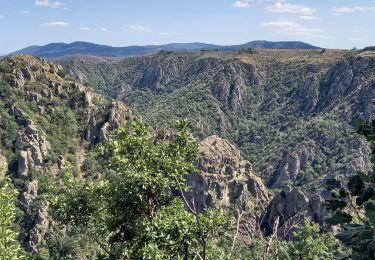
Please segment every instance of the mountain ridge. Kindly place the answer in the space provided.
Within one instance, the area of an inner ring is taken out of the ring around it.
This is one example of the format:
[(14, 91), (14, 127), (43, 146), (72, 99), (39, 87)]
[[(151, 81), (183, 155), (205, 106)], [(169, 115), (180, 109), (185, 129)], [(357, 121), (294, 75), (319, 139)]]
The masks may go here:
[(70, 55), (86, 55), (112, 57), (120, 57), (137, 56), (155, 53), (161, 51), (200, 51), (204, 50), (231, 51), (237, 51), (241, 49), (248, 48), (281, 49), (301, 49), (318, 50), (322, 48), (299, 41), (281, 41), (273, 42), (269, 41), (259, 40), (257, 41), (252, 41), (244, 44), (234, 45), (217, 45), (198, 42), (184, 43), (171, 43), (160, 45), (136, 45), (121, 47), (115, 47), (87, 42), (82, 41), (78, 41), (70, 43), (52, 43), (41, 46), (30, 46), (11, 53), (8, 55), (28, 54), (44, 58), (52, 59)]

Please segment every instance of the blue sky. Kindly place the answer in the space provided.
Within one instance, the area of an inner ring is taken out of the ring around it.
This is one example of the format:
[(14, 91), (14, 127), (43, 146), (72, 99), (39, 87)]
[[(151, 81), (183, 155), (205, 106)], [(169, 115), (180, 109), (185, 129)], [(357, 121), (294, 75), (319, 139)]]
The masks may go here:
[(173, 42), (202, 42), (220, 44), (238, 44), (260, 39), (276, 41), (287, 40), (299, 40), (327, 48), (348, 48), (375, 45), (375, 0), (315, 0), (311, 1), (279, 0), (104, 0), (0, 0), (0, 55), (31, 45), (41, 45), (53, 42), (87, 41), (115, 46), (158, 44)]

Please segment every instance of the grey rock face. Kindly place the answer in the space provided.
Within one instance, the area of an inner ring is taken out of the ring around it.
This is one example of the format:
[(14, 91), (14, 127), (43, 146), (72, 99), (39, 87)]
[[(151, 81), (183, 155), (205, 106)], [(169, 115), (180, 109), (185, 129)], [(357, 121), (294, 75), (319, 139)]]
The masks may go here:
[(314, 110), (319, 100), (319, 81), (317, 77), (318, 76), (313, 75), (309, 77), (308, 77), (305, 81), (301, 88), (300, 87), (298, 95), (303, 101), (302, 100), (303, 105), (303, 108), (306, 112), (310, 112)]
[(355, 57), (338, 63), (330, 69), (322, 79), (319, 90), (319, 100), (316, 106), (316, 111), (319, 112), (326, 111), (333, 108), (339, 101), (342, 105), (333, 109), (338, 109), (341, 113), (342, 118), (350, 122), (359, 118), (366, 120), (370, 119), (374, 109), (372, 105), (372, 102), (375, 97), (375, 93), (373, 90), (374, 78), (368, 75), (373, 75), (373, 71), (375, 70), (375, 60), (372, 56), (371, 58)]
[(261, 208), (268, 202), (270, 195), (260, 179), (252, 172), (250, 163), (243, 159), (238, 149), (228, 142), (228, 141), (217, 136), (210, 136), (200, 143), (199, 148), (201, 155), (197, 163), (201, 172), (200, 174), (194, 173), (190, 174), (187, 178), (187, 184), (193, 188), (188, 193), (189, 200), (194, 202), (197, 209), (201, 210), (207, 207), (211, 207), (227, 209), (239, 209), (242, 211), (255, 211), (255, 208)]
[(51, 222), (49, 218), (48, 209), (48, 205), (44, 205), (38, 209), (37, 217), (36, 218), (34, 227), (29, 231), (29, 235), (28, 240), (26, 245), (26, 249), (31, 252), (35, 252), (35, 253), (39, 251), (38, 246), (40, 243), (44, 241), (46, 235), (51, 224)]
[(283, 162), (281, 164), (276, 171), (274, 175), (275, 176), (271, 183), (271, 188), (278, 188), (282, 187), (283, 183), (290, 181), (295, 182), (301, 170), (304, 170), (308, 164), (308, 163), (312, 161), (314, 157), (314, 151), (309, 149), (303, 148), (293, 154)]
[(1, 150), (0, 151), (0, 182), (3, 177), (2, 175), (3, 173), (3, 171), (5, 171), (7, 167), (7, 160), (5, 156)]
[(246, 86), (260, 84), (260, 76), (255, 68), (251, 64), (247, 64), (237, 59), (230, 59), (223, 62), (222, 60), (213, 58), (204, 58), (199, 60), (198, 60), (186, 70), (186, 80), (196, 79), (198, 82), (201, 78), (204, 82), (204, 76), (208, 73), (212, 74), (212, 82), (207, 82), (214, 96), (219, 100), (228, 105), (231, 110), (236, 111), (243, 105), (245, 94)]
[[(296, 189), (288, 190), (286, 189), (277, 194), (271, 201), (262, 217), (261, 226), (266, 236), (267, 236), (275, 232), (282, 238), (290, 238), (290, 237), (295, 229), (295, 225), (301, 224), (306, 217), (309, 217), (318, 222), (322, 222), (322, 213), (323, 211), (322, 202), (319, 196), (313, 196), (310, 200), (305, 196), (303, 192)], [(279, 221), (279, 225), (275, 227), (275, 222), (278, 217)]]
[(44, 164), (44, 158), (47, 154), (50, 148), (50, 144), (43, 135), (41, 135), (34, 125), (31, 124), (22, 130), (18, 132), (14, 148), (16, 151), (20, 151), (20, 155), (19, 160), (17, 173), (19, 177), (25, 178), (28, 174), (28, 170), (31, 168), (41, 168)]
[(86, 140), (92, 142), (90, 143), (96, 144), (107, 140), (108, 135), (110, 130), (112, 130), (136, 118), (136, 117), (129, 108), (125, 105), (118, 101), (112, 101), (110, 105), (106, 109), (106, 111), (109, 111), (105, 121), (100, 120), (98, 113), (97, 108), (93, 107), (90, 110), (89, 114), (85, 115), (88, 121), (89, 127), (86, 133)]

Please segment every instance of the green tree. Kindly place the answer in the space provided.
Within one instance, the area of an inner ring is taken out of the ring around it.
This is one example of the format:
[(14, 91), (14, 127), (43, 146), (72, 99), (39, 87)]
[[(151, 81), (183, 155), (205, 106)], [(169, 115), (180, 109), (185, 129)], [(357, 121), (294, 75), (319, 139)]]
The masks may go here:
[(14, 224), (16, 215), (16, 211), (15, 200), (17, 193), (15, 189), (11, 185), (9, 179), (4, 179), (0, 175), (0, 260), (9, 260), (22, 259), (23, 255), (19, 244), (17, 240), (17, 234), (14, 230)]
[(302, 259), (307, 260), (330, 259), (336, 259), (335, 257), (342, 255), (342, 244), (336, 239), (332, 233), (326, 233), (321, 231), (319, 225), (313, 223), (309, 220), (305, 220), (301, 225), (296, 226), (296, 230), (293, 234), (292, 239), (289, 241), (279, 239), (276, 231), (270, 237), (264, 237), (261, 233), (253, 239), (252, 244), (250, 248), (249, 259), (260, 260), (279, 260), (277, 259), (287, 260)]
[[(194, 206), (185, 199), (184, 193), (187, 189), (185, 182), (186, 175), (195, 170), (195, 161), (198, 150), (197, 145), (187, 129), (188, 125), (185, 121), (178, 122), (176, 126), (177, 130), (169, 141), (158, 139), (152, 134), (144, 123), (135, 120), (131, 125), (116, 130), (106, 143), (99, 147), (102, 162), (108, 169), (99, 179), (93, 180), (74, 178), (70, 169), (65, 173), (64, 184), (54, 188), (52, 205), (55, 210), (55, 216), (64, 223), (82, 227), (86, 227), (86, 231), (99, 247), (99, 254), (106, 258), (119, 259), (187, 259), (198, 257), (206, 260), (210, 255), (210, 250), (215, 250), (212, 241), (217, 237), (223, 234), (230, 224), (229, 217), (224, 212), (212, 210), (197, 212)], [(175, 190), (180, 191), (181, 197), (172, 195)]]
[(318, 224), (315, 224), (308, 220), (305, 220), (303, 224), (298, 230), (294, 233), (293, 240), (287, 244), (287, 249), (288, 255), (290, 259), (304, 259), (308, 260), (327, 259), (335, 259), (335, 257), (341, 254), (342, 247), (338, 240), (337, 241), (332, 233), (324, 233), (320, 232), (320, 228)]
[[(336, 179), (331, 179), (327, 180), (327, 186), (331, 193), (331, 198), (326, 201), (327, 207), (333, 213), (325, 220), (328, 224), (341, 226), (341, 231), (337, 234), (337, 238), (341, 240), (347, 246), (352, 249), (352, 259), (375, 259), (375, 171), (367, 173), (359, 172), (349, 178), (348, 182), (344, 183)], [(357, 133), (366, 137), (374, 149), (375, 133), (375, 121), (369, 123), (360, 123), (358, 129)], [(375, 156), (373, 155), (371, 161), (375, 162)]]

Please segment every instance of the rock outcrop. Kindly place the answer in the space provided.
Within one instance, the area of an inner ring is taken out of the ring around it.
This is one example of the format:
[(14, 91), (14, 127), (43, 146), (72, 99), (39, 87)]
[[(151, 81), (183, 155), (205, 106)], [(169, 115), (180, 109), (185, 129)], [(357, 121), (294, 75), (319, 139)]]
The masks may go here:
[(239, 150), (226, 140), (216, 136), (209, 136), (199, 144), (200, 157), (196, 165), (201, 170), (201, 174), (193, 173), (187, 177), (187, 184), (192, 187), (188, 194), (191, 202), (194, 197), (195, 207), (199, 210), (209, 207), (228, 209), (238, 209), (242, 211), (253, 211), (258, 210), (265, 206), (269, 200), (270, 195), (267, 189), (259, 178), (252, 171), (250, 163), (242, 158)]
[[(18, 126), (13, 148), (11, 152), (18, 156), (18, 162), (14, 176), (15, 179), (21, 179), (23, 184), (20, 189), (19, 202), (20, 208), (24, 213), (21, 239), (26, 250), (32, 253), (40, 251), (40, 243), (44, 241), (53, 233), (53, 222), (48, 214), (48, 204), (39, 200), (40, 186), (35, 176), (43, 176), (48, 179), (58, 175), (68, 156), (78, 173), (85, 162), (85, 155), (89, 152), (89, 148), (82, 143), (86, 140), (93, 145), (106, 140), (109, 131), (118, 127), (135, 117), (128, 107), (117, 101), (110, 101), (98, 94), (93, 93), (89, 88), (61, 77), (63, 72), (61, 67), (45, 60), (28, 56), (7, 57), (3, 62), (8, 62), (10, 70), (0, 72), (8, 74), (6, 78), (10, 78), (9, 85), (19, 94), (20, 98), (16, 103), (12, 103), (7, 113), (12, 117)], [(56, 144), (62, 140), (54, 140), (54, 131), (59, 131), (71, 125), (61, 125), (67, 121), (64, 113), (70, 113), (70, 119), (72, 123), (79, 122), (79, 130), (73, 126), (72, 130), (77, 131), (68, 137), (65, 131), (58, 132), (61, 138), (69, 138), (70, 151), (63, 147), (59, 150), (68, 154), (56, 154)], [(53, 122), (57, 119), (61, 122)]]
[(308, 77), (307, 77), (304, 83), (300, 88), (298, 92), (298, 96), (302, 99), (302, 109), (307, 112), (312, 112), (315, 108), (319, 100), (319, 89), (320, 83), (318, 78), (316, 75), (312, 75)]
[(309, 163), (313, 160), (314, 156), (314, 152), (310, 149), (303, 148), (298, 151), (292, 154), (281, 163), (274, 174), (274, 178), (271, 181), (271, 188), (281, 188), (285, 183), (290, 182), (295, 182), (300, 172), (306, 168)]
[[(350, 122), (359, 118), (365, 120), (369, 120), (374, 112), (374, 107), (372, 106), (372, 102), (375, 98), (375, 94), (373, 90), (373, 85), (375, 81), (375, 78), (368, 75), (372, 75), (375, 68), (375, 57), (366, 58), (359, 56), (355, 57), (352, 57), (338, 63), (330, 69), (322, 79), (319, 90), (319, 100), (316, 106), (316, 112), (327, 111), (334, 108), (341, 114), (342, 118)], [(340, 106), (334, 107), (340, 102)]]
[(1, 150), (0, 151), (0, 182), (3, 177), (3, 171), (5, 171), (7, 167), (7, 160), (5, 156)]
[(133, 120), (138, 117), (130, 110), (127, 106), (122, 103), (118, 101), (113, 101), (105, 108), (106, 114), (103, 121), (103, 117), (98, 113), (98, 108), (92, 106), (85, 115), (86, 120), (89, 126), (86, 132), (85, 139), (93, 144), (104, 142), (107, 138), (110, 131), (115, 129), (122, 125), (126, 124), (129, 121)]
[(287, 187), (279, 193), (272, 199), (261, 218), (261, 226), (266, 236), (270, 235), (276, 232), (281, 238), (286, 239), (290, 238), (293, 232), (299, 224), (301, 224), (306, 217), (308, 217), (321, 224), (323, 220), (324, 208), (322, 205), (322, 199), (318, 196), (314, 196), (308, 199), (303, 192), (295, 188), (291, 189)]
[(29, 175), (28, 170), (31, 168), (37, 168), (41, 169), (44, 165), (44, 160), (50, 148), (50, 143), (46, 139), (40, 132), (35, 125), (31, 124), (26, 127), (18, 132), (14, 147), (15, 152), (20, 152), (17, 174), (19, 178), (25, 178)]
[(18, 56), (17, 59), (13, 59), (10, 65), (14, 67), (12, 75), (11, 84), (17, 88), (21, 88), (28, 82), (34, 83), (40, 76), (44, 76), (50, 74), (56, 75), (62, 71), (62, 66), (47, 62), (46, 60), (39, 58), (32, 57), (27, 55), (22, 56)]

